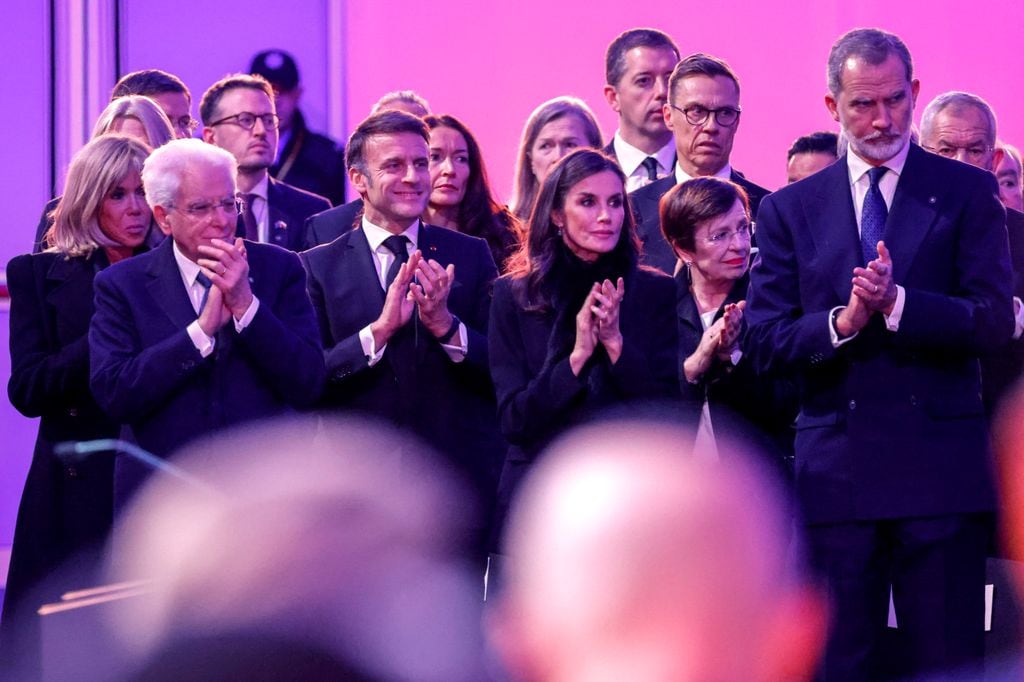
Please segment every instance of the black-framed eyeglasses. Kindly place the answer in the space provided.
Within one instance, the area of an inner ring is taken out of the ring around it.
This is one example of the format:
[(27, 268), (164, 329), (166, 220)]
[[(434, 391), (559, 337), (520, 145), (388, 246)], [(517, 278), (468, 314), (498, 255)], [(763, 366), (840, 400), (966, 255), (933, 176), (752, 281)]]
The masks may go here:
[(197, 219), (203, 219), (208, 217), (218, 208), (225, 213), (232, 215), (236, 215), (241, 212), (241, 208), (239, 200), (234, 198), (217, 201), (211, 201), (194, 203), (183, 207), (179, 207), (173, 204), (169, 204), (167, 208), (178, 209)]
[(739, 117), (741, 112), (740, 107), (722, 107), (715, 109), (711, 109), (698, 105), (690, 105), (684, 109), (670, 103), (669, 106), (683, 114), (688, 123), (692, 125), (704, 125), (711, 115), (714, 115), (717, 124), (724, 127), (729, 127), (735, 124)]
[(227, 123), (239, 126), (247, 130), (252, 130), (255, 126), (257, 120), (261, 121), (266, 129), (277, 129), (280, 121), (280, 117), (273, 113), (262, 114), (260, 115), (249, 112), (241, 112), (241, 113), (226, 117), (210, 123), (207, 127), (211, 127)]

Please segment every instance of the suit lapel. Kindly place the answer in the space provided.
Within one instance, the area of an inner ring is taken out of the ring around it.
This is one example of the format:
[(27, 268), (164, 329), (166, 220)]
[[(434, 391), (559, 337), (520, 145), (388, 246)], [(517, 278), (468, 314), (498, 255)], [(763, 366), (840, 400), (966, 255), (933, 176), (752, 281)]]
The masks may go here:
[(172, 248), (173, 240), (169, 238), (164, 240), (156, 250), (148, 268), (147, 290), (158, 308), (165, 313), (175, 328), (183, 329), (196, 319), (196, 315), (175, 260)]
[(893, 260), (893, 276), (897, 283), (903, 282), (911, 267), (920, 245), (930, 230), (938, 214), (937, 209), (938, 197), (943, 195), (947, 188), (939, 184), (946, 175), (928, 172), (926, 153), (912, 143), (904, 167), (899, 179), (891, 208), (887, 219), (884, 240)]
[(292, 226), (292, 216), (284, 210), (285, 199), (283, 193), (273, 178), (269, 178), (268, 187), (268, 242), (286, 248), (290, 247), (294, 235), (299, 233), (301, 226)]
[(94, 270), (99, 268), (98, 258), (104, 258), (98, 250), (89, 259), (79, 258), (66, 259), (62, 256), (56, 256), (47, 273), (47, 279), (56, 283), (52, 287), (48, 287), (47, 300), (55, 309), (60, 309), (62, 315), (73, 316), (66, 323), (68, 328), (80, 329), (87, 328), (93, 312), (93, 288)]
[[(811, 239), (821, 264), (821, 271), (825, 272), (841, 302), (849, 300), (853, 268), (860, 266), (861, 252), (847, 165), (844, 159), (821, 171), (822, 179), (818, 193), (804, 206)], [(794, 235), (798, 240), (801, 235)]]
[(375, 262), (375, 257), (371, 250), (364, 231), (360, 227), (349, 231), (343, 254), (344, 262), (338, 265), (353, 274), (350, 281), (355, 282), (362, 301), (373, 302), (374, 317), (381, 311), (385, 298), (385, 293), (381, 285)]

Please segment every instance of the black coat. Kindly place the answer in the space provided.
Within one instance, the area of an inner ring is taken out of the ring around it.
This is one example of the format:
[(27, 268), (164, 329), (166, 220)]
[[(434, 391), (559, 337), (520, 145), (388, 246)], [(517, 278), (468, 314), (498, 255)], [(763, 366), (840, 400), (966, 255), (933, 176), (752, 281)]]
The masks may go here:
[[(267, 191), (268, 223), (268, 242), (295, 252), (304, 250), (304, 235), (305, 223), (311, 216), (329, 209), (331, 205), (326, 198), (297, 188), (271, 178), (268, 183)], [(244, 228), (239, 235), (244, 237)]]
[[(684, 268), (676, 275), (679, 346), (680, 386), (691, 424), (697, 425), (705, 400), (708, 404), (715, 436), (751, 446), (755, 454), (764, 455), (773, 469), (785, 472), (792, 457), (794, 432), (792, 426), (798, 410), (797, 386), (791, 378), (756, 374), (748, 358), (742, 357), (736, 365), (715, 358), (708, 370), (696, 384), (691, 384), (682, 372), (683, 361), (697, 350), (704, 332), (699, 311), (688, 280), (687, 273)], [(714, 314), (714, 322), (721, 318), (727, 305), (746, 299), (750, 275), (744, 275), (734, 283), (724, 302)]]
[(327, 137), (309, 130), (301, 111), (295, 110), (290, 135), (285, 147), (269, 171), (276, 180), (328, 199), (331, 205), (337, 206), (344, 203), (346, 173), (343, 147)]
[[(539, 452), (564, 430), (607, 411), (636, 409), (644, 415), (643, 407), (677, 398), (675, 290), (671, 277), (640, 267), (625, 272), (625, 296), (621, 304), (620, 325), (624, 342), (620, 358), (613, 366), (602, 348), (597, 349), (578, 378), (572, 373), (568, 359), (575, 339), (575, 318), (584, 297), (577, 296), (548, 313), (527, 311), (516, 301), (511, 275), (497, 280), (492, 304), (489, 340), (491, 372), (498, 400), (498, 414), (503, 435), (511, 445), (500, 480), (498, 498), (499, 512), (502, 516), (523, 476)], [(584, 296), (592, 282), (585, 281)]]
[[(93, 313), (93, 278), (108, 263), (101, 249), (87, 257), (66, 258), (55, 252), (18, 256), (6, 266), (11, 299), (10, 322), (11, 375), (8, 386), (9, 400), (23, 415), (40, 418), (39, 432), (19, 508), (3, 607), (3, 641), (0, 647), (5, 660), (20, 647), (32, 647), (32, 643), (13, 644), (12, 635), (30, 637), (38, 631), (34, 611), (44, 599), (56, 599), (62, 590), (90, 584), (93, 566), (87, 556), (103, 542), (112, 524), (112, 458), (99, 455), (71, 466), (56, 458), (52, 446), (61, 442), (118, 437), (119, 425), (103, 413), (89, 391), (89, 360), (87, 332)], [(73, 557), (77, 563), (73, 584), (49, 581), (42, 593), (32, 588)]]

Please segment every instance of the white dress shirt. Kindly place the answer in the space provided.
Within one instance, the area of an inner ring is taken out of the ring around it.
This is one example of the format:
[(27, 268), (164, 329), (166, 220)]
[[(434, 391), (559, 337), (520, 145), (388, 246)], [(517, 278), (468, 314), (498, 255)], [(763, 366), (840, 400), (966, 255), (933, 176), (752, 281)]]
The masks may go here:
[[(386, 230), (372, 223), (363, 215), (361, 226), (367, 240), (376, 265), (375, 269), (382, 289), (385, 287), (387, 273), (395, 259), (395, 255), (384, 245), (384, 241), (394, 235)], [(467, 333), (464, 324), (460, 322), (457, 332), (448, 343), (442, 343), (441, 346), (452, 361), (461, 363), (468, 351)], [(372, 367), (382, 358), (387, 346), (386, 342), (381, 348), (377, 349), (370, 325), (366, 325), (359, 333), (361, 347), (368, 360), (368, 365)], [(409, 239), (406, 245), (409, 255), (418, 248), (418, 236), (421, 222), (417, 220), (400, 235)]]
[(625, 141), (617, 130), (613, 138), (612, 146), (621, 169), (626, 176), (626, 193), (631, 192), (650, 183), (647, 172), (642, 163), (650, 155), (658, 162), (657, 175), (659, 179), (668, 175), (672, 172), (672, 165), (675, 154), (675, 146), (674, 139), (670, 139), (666, 145), (652, 154), (648, 154)]
[[(172, 243), (172, 250), (177, 266), (197, 319), (186, 327), (186, 331), (193, 344), (204, 358), (208, 356), (213, 352), (215, 344), (215, 338), (208, 335), (203, 331), (198, 322), (198, 317), (206, 289), (196, 279), (201, 269), (197, 264), (189, 259), (181, 252), (176, 243)], [(259, 307), (259, 300), (254, 295), (249, 307), (240, 318), (233, 318), (236, 331), (240, 333), (250, 324)]]
[[(263, 179), (256, 184), (249, 193), (253, 195), (252, 202), (252, 210), (257, 223), (258, 233), (258, 241), (261, 243), (269, 243), (269, 223), (268, 192), (269, 179), (267, 175), (264, 175)], [(244, 192), (239, 192), (240, 196)]]

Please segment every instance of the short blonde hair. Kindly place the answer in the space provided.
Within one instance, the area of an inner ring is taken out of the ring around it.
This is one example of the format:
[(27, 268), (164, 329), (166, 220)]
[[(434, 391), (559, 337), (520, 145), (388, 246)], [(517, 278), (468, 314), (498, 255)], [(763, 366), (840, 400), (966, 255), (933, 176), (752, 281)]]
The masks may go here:
[(115, 185), (132, 172), (140, 174), (151, 149), (131, 136), (116, 134), (105, 134), (90, 141), (73, 158), (67, 174), (64, 193), (54, 213), (54, 224), (47, 234), (47, 243), (50, 248), (70, 257), (87, 256), (100, 247), (119, 245), (104, 234), (99, 224), (99, 216), (103, 200)]

